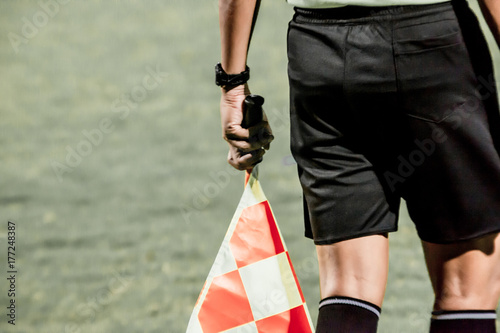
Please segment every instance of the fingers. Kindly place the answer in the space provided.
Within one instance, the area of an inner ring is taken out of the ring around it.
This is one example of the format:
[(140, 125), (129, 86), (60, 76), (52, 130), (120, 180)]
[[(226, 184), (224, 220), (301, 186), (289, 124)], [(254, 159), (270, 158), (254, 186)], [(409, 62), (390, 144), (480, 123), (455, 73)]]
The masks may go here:
[(267, 121), (263, 121), (247, 129), (243, 128), (239, 125), (228, 127), (225, 131), (224, 138), (230, 145), (235, 147), (243, 152), (250, 152), (262, 148), (269, 149), (271, 143), (274, 139), (271, 129)]
[(263, 155), (265, 154), (265, 150), (261, 148), (247, 153), (242, 152), (230, 145), (230, 149), (228, 155), (228, 163), (235, 168), (239, 170), (245, 170), (253, 168), (256, 164), (260, 163), (263, 159)]
[(263, 120), (259, 123), (247, 129), (242, 127), (243, 117), (244, 113), (243, 108), (245, 96), (249, 94), (248, 88), (244, 89), (223, 92), (221, 99), (221, 121), (223, 132), (223, 138), (228, 142), (230, 147), (228, 157), (229, 164), (239, 170), (245, 170), (250, 169), (261, 162), (266, 151), (270, 148), (270, 144), (274, 138), (265, 113), (263, 113)]

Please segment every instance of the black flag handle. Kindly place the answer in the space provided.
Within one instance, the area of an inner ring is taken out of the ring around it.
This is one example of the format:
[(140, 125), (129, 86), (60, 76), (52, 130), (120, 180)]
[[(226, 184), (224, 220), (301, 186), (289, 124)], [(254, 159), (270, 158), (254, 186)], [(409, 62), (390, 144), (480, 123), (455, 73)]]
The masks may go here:
[(247, 95), (244, 101), (245, 108), (244, 109), (244, 118), (242, 123), (242, 127), (247, 128), (255, 125), (263, 120), (263, 111), (262, 106), (264, 103), (264, 98), (259, 95), (251, 94)]
[[(247, 95), (244, 101), (244, 115), (243, 120), (241, 126), (244, 128), (248, 128), (257, 124), (263, 120), (263, 110), (262, 106), (264, 103), (264, 98), (259, 95), (249, 94), (251, 95)], [(252, 173), (253, 169), (255, 169), (255, 176), (257, 168), (255, 167), (246, 171), (245, 176), (245, 186), (249, 180)]]

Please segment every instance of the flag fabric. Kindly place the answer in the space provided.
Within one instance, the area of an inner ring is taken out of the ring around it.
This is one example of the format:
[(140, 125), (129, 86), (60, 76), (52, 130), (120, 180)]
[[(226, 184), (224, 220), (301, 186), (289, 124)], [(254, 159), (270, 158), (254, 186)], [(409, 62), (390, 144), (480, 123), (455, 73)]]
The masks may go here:
[(214, 333), (218, 332), (235, 333), (314, 333), (312, 322), (286, 247), (268, 202), (260, 186), (257, 168), (247, 177), (245, 190), (194, 309), (187, 328), (187, 333)]

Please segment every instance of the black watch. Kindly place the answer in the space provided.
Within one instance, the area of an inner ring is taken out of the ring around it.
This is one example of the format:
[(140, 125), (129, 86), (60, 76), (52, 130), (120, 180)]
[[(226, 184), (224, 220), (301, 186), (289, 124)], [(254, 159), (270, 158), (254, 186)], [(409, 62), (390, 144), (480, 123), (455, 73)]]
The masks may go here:
[(216, 73), (215, 81), (216, 85), (221, 87), (232, 86), (237, 86), (246, 83), (250, 78), (250, 70), (247, 65), (245, 71), (238, 74), (227, 74), (222, 67), (221, 63), (218, 63), (215, 68), (215, 75)]

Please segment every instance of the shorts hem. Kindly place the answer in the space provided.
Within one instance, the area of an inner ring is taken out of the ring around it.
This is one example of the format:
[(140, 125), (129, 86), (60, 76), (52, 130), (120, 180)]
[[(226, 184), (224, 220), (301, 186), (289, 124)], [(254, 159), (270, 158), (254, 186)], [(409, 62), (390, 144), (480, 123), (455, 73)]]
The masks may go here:
[(439, 244), (444, 244), (442, 245), (449, 244), (465, 242), (484, 237), (497, 233), (500, 233), (500, 227), (498, 227), (498, 228), (491, 231), (487, 231), (464, 237), (446, 240), (426, 239), (419, 234), (419, 238), (423, 241), (424, 241), (428, 243)]
[(313, 239), (315, 245), (329, 245), (343, 241), (358, 238), (374, 235), (393, 232), (395, 232), (399, 229), (397, 227), (393, 228), (390, 228), (378, 230), (372, 230), (367, 232), (359, 233), (347, 236), (340, 237), (330, 238), (323, 240), (314, 240), (314, 238), (306, 234), (307, 239), (308, 238)]

